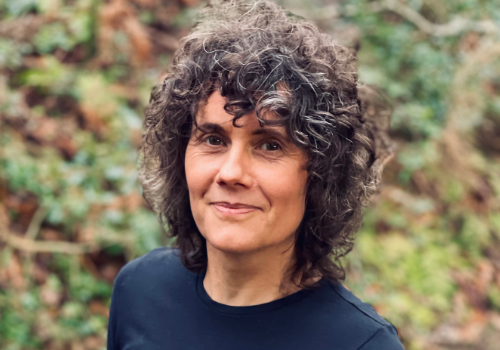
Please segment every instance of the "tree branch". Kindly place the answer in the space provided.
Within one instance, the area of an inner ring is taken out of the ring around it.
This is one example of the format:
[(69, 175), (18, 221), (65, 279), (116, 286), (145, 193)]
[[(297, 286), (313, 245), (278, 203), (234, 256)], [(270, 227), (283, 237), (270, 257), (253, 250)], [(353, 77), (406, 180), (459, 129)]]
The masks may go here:
[(32, 219), (26, 232), (26, 238), (33, 240), (35, 239), (38, 234), (40, 230), (41, 225), (44, 219), (48, 212), (46, 208), (42, 207), (40, 207), (35, 213), (35, 214)]
[(422, 31), (430, 35), (443, 37), (456, 35), (466, 31), (472, 31), (485, 34), (500, 34), (500, 29), (494, 22), (489, 20), (477, 21), (470, 20), (470, 19), (457, 16), (449, 22), (445, 24), (435, 24), (429, 21), (419, 13), (410, 7), (395, 0), (386, 0), (372, 3), (371, 6), (372, 11), (377, 12), (388, 10), (398, 14), (413, 24)]
[[(9, 232), (8, 225), (9, 220), (8, 215), (4, 206), (0, 205), (0, 241), (2, 241), (6, 244), (14, 248), (25, 252), (38, 253), (53, 253), (76, 254), (83, 254), (100, 249), (100, 248), (97, 244), (76, 243), (61, 241), (37, 241), (28, 237), (20, 237)], [(34, 227), (30, 234), (32, 237), (35, 230)], [(34, 226), (39, 228), (39, 223), (35, 223)], [(38, 217), (36, 219), (41, 220)]]

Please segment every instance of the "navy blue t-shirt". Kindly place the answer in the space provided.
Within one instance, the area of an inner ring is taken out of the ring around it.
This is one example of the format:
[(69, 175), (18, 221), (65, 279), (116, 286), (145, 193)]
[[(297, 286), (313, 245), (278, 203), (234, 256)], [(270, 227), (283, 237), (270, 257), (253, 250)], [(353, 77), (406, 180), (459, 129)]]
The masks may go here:
[(108, 350), (274, 350), (399, 350), (403, 349), (395, 328), (376, 313), (374, 309), (358, 299), (341, 285), (322, 280), (320, 288), (314, 291), (302, 290), (278, 300), (254, 306), (230, 306), (213, 301), (204, 289), (203, 282), (205, 271), (196, 274), (185, 268), (178, 257), (178, 250), (170, 248), (158, 248), (127, 264), (119, 273), (114, 285), (108, 330)]

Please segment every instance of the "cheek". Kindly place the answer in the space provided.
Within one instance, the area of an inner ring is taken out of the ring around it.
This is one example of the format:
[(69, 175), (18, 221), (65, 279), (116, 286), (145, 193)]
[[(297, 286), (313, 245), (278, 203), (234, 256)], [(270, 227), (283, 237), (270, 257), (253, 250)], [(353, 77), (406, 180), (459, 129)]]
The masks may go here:
[(195, 166), (190, 166), (186, 163), (186, 179), (190, 196), (194, 195), (201, 190), (202, 190), (204, 181), (204, 174)]
[(206, 207), (203, 202), (204, 195), (208, 190), (212, 182), (211, 165), (204, 162), (202, 157), (198, 157), (195, 152), (191, 152), (188, 146), (185, 159), (185, 173), (189, 196), (191, 211), (194, 219), (201, 232), (204, 232)]
[(279, 216), (284, 220), (290, 220), (292, 217), (300, 222), (305, 209), (305, 204), (306, 188), (308, 175), (306, 170), (288, 169), (288, 171), (282, 173), (266, 179), (266, 186), (268, 197), (275, 208)]
[(187, 184), (191, 199), (196, 198), (202, 195), (207, 190), (211, 183), (215, 173), (214, 165), (203, 161), (202, 157), (197, 157), (195, 153), (189, 152), (189, 147), (186, 153), (185, 168), (185, 172)]

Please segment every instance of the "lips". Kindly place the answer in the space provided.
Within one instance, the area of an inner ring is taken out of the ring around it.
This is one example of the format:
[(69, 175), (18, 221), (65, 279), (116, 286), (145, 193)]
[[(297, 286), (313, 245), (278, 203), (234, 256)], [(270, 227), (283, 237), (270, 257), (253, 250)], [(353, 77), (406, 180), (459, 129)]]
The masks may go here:
[(211, 204), (224, 207), (231, 209), (260, 209), (257, 207), (240, 203), (219, 202), (218, 202), (212, 202)]
[(216, 210), (224, 215), (239, 215), (249, 213), (261, 208), (240, 203), (217, 202), (212, 202), (214, 203), (211, 203)]

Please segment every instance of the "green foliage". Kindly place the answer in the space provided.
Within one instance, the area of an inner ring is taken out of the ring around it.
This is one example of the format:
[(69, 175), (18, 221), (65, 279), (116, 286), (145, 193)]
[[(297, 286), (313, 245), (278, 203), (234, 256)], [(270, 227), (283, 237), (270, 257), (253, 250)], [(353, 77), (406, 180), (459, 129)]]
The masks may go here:
[[(53, 16), (54, 3), (58, 10), (56, 18), (43, 24), (33, 35), (30, 41), (19, 44), (14, 39), (4, 38), (0, 39), (0, 70), (9, 74), (0, 76), (0, 110), (2, 114), (0, 140), (0, 182), (8, 186), (1, 189), (20, 198), (36, 198), (36, 206), (45, 212), (40, 233), (58, 231), (58, 241), (81, 241), (96, 245), (108, 260), (117, 258), (129, 260), (159, 246), (162, 230), (153, 213), (142, 204), (137, 178), (137, 138), (143, 125), (141, 115), (148, 98), (138, 99), (127, 95), (125, 82), (136, 79), (129, 66), (113, 65), (114, 69), (108, 70), (92, 68), (81, 61), (77, 64), (66, 64), (56, 52), (65, 52), (65, 56), (95, 45), (93, 22), (95, 17), (91, 1), (79, 1), (68, 6), (56, 1), (30, 2), (15, 2), (1, 3), (0, 12), (11, 22), (28, 11)], [(114, 276), (83, 264), (77, 256), (54, 253), (44, 260), (30, 260), (5, 246), (0, 246), (0, 271), (18, 271), (17, 282), (0, 282), (0, 348), (5, 349), (61, 349), (88, 339), (98, 339), (102, 349), (106, 335), (107, 311)], [(150, 90), (157, 73), (141, 76), (140, 84)], [(13, 223), (23, 219), (22, 208), (8, 210)], [(119, 267), (109, 263), (101, 268), (116, 272)], [(28, 108), (25, 102), (28, 93), (35, 97)], [(34, 267), (43, 275), (33, 277)], [(26, 64), (26, 57), (34, 60)], [(80, 57), (87, 58), (91, 51)]]
[(35, 35), (34, 39), (34, 44), (38, 52), (45, 54), (51, 52), (57, 48), (60, 48), (66, 51), (72, 50), (74, 43), (71, 39), (67, 34), (64, 25), (61, 23), (53, 23), (45, 26)]
[(36, 8), (37, 0), (2, 0), (0, 3), (0, 10), (6, 12), (8, 16), (18, 17)]
[(18, 47), (16, 43), (12, 40), (0, 38), (0, 67), (12, 68), (16, 68), (21, 64), (21, 60), (24, 53), (25, 54), (30, 53), (32, 47), (28, 44), (25, 44), (20, 47)]

